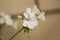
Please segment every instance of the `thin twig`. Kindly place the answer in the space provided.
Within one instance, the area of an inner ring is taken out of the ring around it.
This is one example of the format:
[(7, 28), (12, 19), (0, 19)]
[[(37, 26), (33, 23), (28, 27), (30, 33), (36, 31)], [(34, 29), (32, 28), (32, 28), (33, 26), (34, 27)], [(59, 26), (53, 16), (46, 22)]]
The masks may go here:
[(9, 40), (12, 40), (17, 34), (23, 30), (23, 26), (17, 33), (12, 36)]
[[(39, 8), (39, 1), (38, 0), (34, 0), (34, 2), (37, 6)], [(41, 9), (39, 9), (39, 10), (40, 10)]]

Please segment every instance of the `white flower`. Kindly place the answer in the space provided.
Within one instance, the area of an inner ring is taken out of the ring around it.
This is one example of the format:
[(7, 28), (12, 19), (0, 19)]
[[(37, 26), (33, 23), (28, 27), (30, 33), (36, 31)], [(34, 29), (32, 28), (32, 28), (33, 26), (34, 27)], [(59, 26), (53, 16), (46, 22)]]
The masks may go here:
[[(38, 24), (38, 19), (40, 19), (42, 21), (46, 20), (45, 19), (45, 15), (44, 17), (45, 13), (43, 12), (40, 13), (40, 12), (36, 5), (32, 8), (34, 9), (28, 8), (27, 8), (25, 12), (23, 14), (26, 19), (23, 20), (23, 25), (24, 27), (28, 27), (30, 29), (34, 29)], [(26, 20), (27, 19), (29, 20)]]
[(31, 13), (31, 8), (27, 8), (23, 15), (25, 15), (23, 16), (27, 19), (29, 19), (29, 17)]
[(6, 14), (4, 18), (5, 18), (5, 21), (7, 25), (13, 25), (13, 22), (10, 16)]
[[(27, 28), (32, 29), (38, 25), (38, 22), (35, 12), (33, 12), (31, 8), (27, 8), (26, 10), (27, 11), (23, 13), (25, 14), (23, 14), (26, 19), (23, 20), (23, 26), (25, 27), (29, 27)], [(29, 20), (26, 20), (27, 19)]]
[(26, 11), (26, 13), (30, 14), (32, 12), (31, 8), (27, 8)]
[(29, 16), (26, 12), (23, 14), (26, 19), (30, 18), (29, 17)]
[(28, 26), (29, 22), (27, 20), (23, 20), (23, 26), (26, 27)]
[(34, 12), (32, 12), (31, 8), (27, 8), (26, 10), (27, 11), (23, 13), (24, 17), (27, 19), (36, 19), (36, 16)]
[(6, 24), (9, 25), (13, 25), (13, 21), (10, 16), (11, 15), (5, 14), (3, 11), (1, 14), (0, 12), (1, 19), (0, 17), (1, 22)]
[(32, 9), (32, 12), (36, 13), (34, 14), (39, 14), (40, 12), (40, 11), (35, 4)]
[(30, 29), (34, 29), (38, 24), (38, 22), (34, 20), (28, 20), (30, 21), (26, 20), (23, 20), (23, 25), (24, 27), (28, 27)]
[(44, 21), (45, 21), (45, 12), (41, 12), (39, 16), (38, 17), (39, 20)]
[(38, 22), (33, 20), (30, 20), (29, 23), (28, 28), (33, 29), (38, 25)]
[(34, 12), (31, 12), (30, 17), (31, 20), (36, 20), (36, 16)]

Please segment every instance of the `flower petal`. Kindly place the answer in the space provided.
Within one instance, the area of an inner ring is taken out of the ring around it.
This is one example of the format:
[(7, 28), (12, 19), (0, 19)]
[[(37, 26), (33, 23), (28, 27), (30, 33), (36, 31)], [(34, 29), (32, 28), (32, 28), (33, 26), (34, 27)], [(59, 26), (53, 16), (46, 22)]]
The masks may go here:
[(33, 7), (32, 13), (33, 11), (35, 14), (39, 14), (40, 12), (40, 11), (35, 4)]
[(38, 17), (39, 20), (44, 21), (45, 21), (45, 15), (44, 17), (45, 13), (46, 12), (41, 12), (41, 13)]
[(27, 20), (23, 20), (23, 26), (26, 27), (28, 26), (28, 21)]
[(9, 15), (7, 14), (3, 16), (5, 17), (4, 18), (7, 25), (13, 25), (13, 21)]
[(30, 16), (26, 13), (23, 14), (26, 19), (30, 18), (28, 17)]
[(28, 26), (29, 29), (34, 29), (38, 24), (38, 22), (36, 21), (30, 20)]
[(27, 8), (26, 11), (26, 13), (30, 14), (31, 12), (31, 8)]

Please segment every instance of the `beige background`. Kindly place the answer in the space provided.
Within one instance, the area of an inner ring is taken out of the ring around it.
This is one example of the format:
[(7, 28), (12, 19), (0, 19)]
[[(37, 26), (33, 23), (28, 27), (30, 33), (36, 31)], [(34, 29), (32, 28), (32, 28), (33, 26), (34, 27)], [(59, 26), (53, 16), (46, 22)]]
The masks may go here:
[[(16, 36), (13, 40), (30, 40), (28, 39), (33, 40), (60, 40), (60, 13), (56, 13), (52, 12), (54, 13), (46, 13), (46, 21), (44, 22), (39, 22), (39, 25), (32, 31), (28, 34), (24, 33), (23, 31)], [(32, 7), (34, 5), (34, 1), (32, 0), (0, 0), (0, 12), (5, 11), (3, 12), (8, 13), (12, 15), (15, 15), (22, 12), (28, 7)], [(39, 0), (39, 6), (41, 10), (49, 10), (60, 9), (60, 3), (59, 5), (60, 0)], [(19, 29), (17, 30), (14, 29), (14, 28), (6, 26), (3, 27), (2, 32), (2, 40), (9, 40), (9, 38), (13, 35), (20, 29), (21, 29), (22, 25), (20, 24), (22, 24), (22, 20), (14, 19), (14, 21), (18, 22), (19, 23), (18, 27), (19, 25)], [(18, 20), (19, 21), (17, 21), (17, 20)]]

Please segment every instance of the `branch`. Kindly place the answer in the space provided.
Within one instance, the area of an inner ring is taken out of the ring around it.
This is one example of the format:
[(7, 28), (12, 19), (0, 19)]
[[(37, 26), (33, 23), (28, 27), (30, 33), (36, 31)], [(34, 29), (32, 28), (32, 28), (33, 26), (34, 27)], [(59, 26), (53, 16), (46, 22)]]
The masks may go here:
[(12, 40), (17, 34), (23, 30), (23, 26), (16, 34), (12, 36), (9, 40)]

